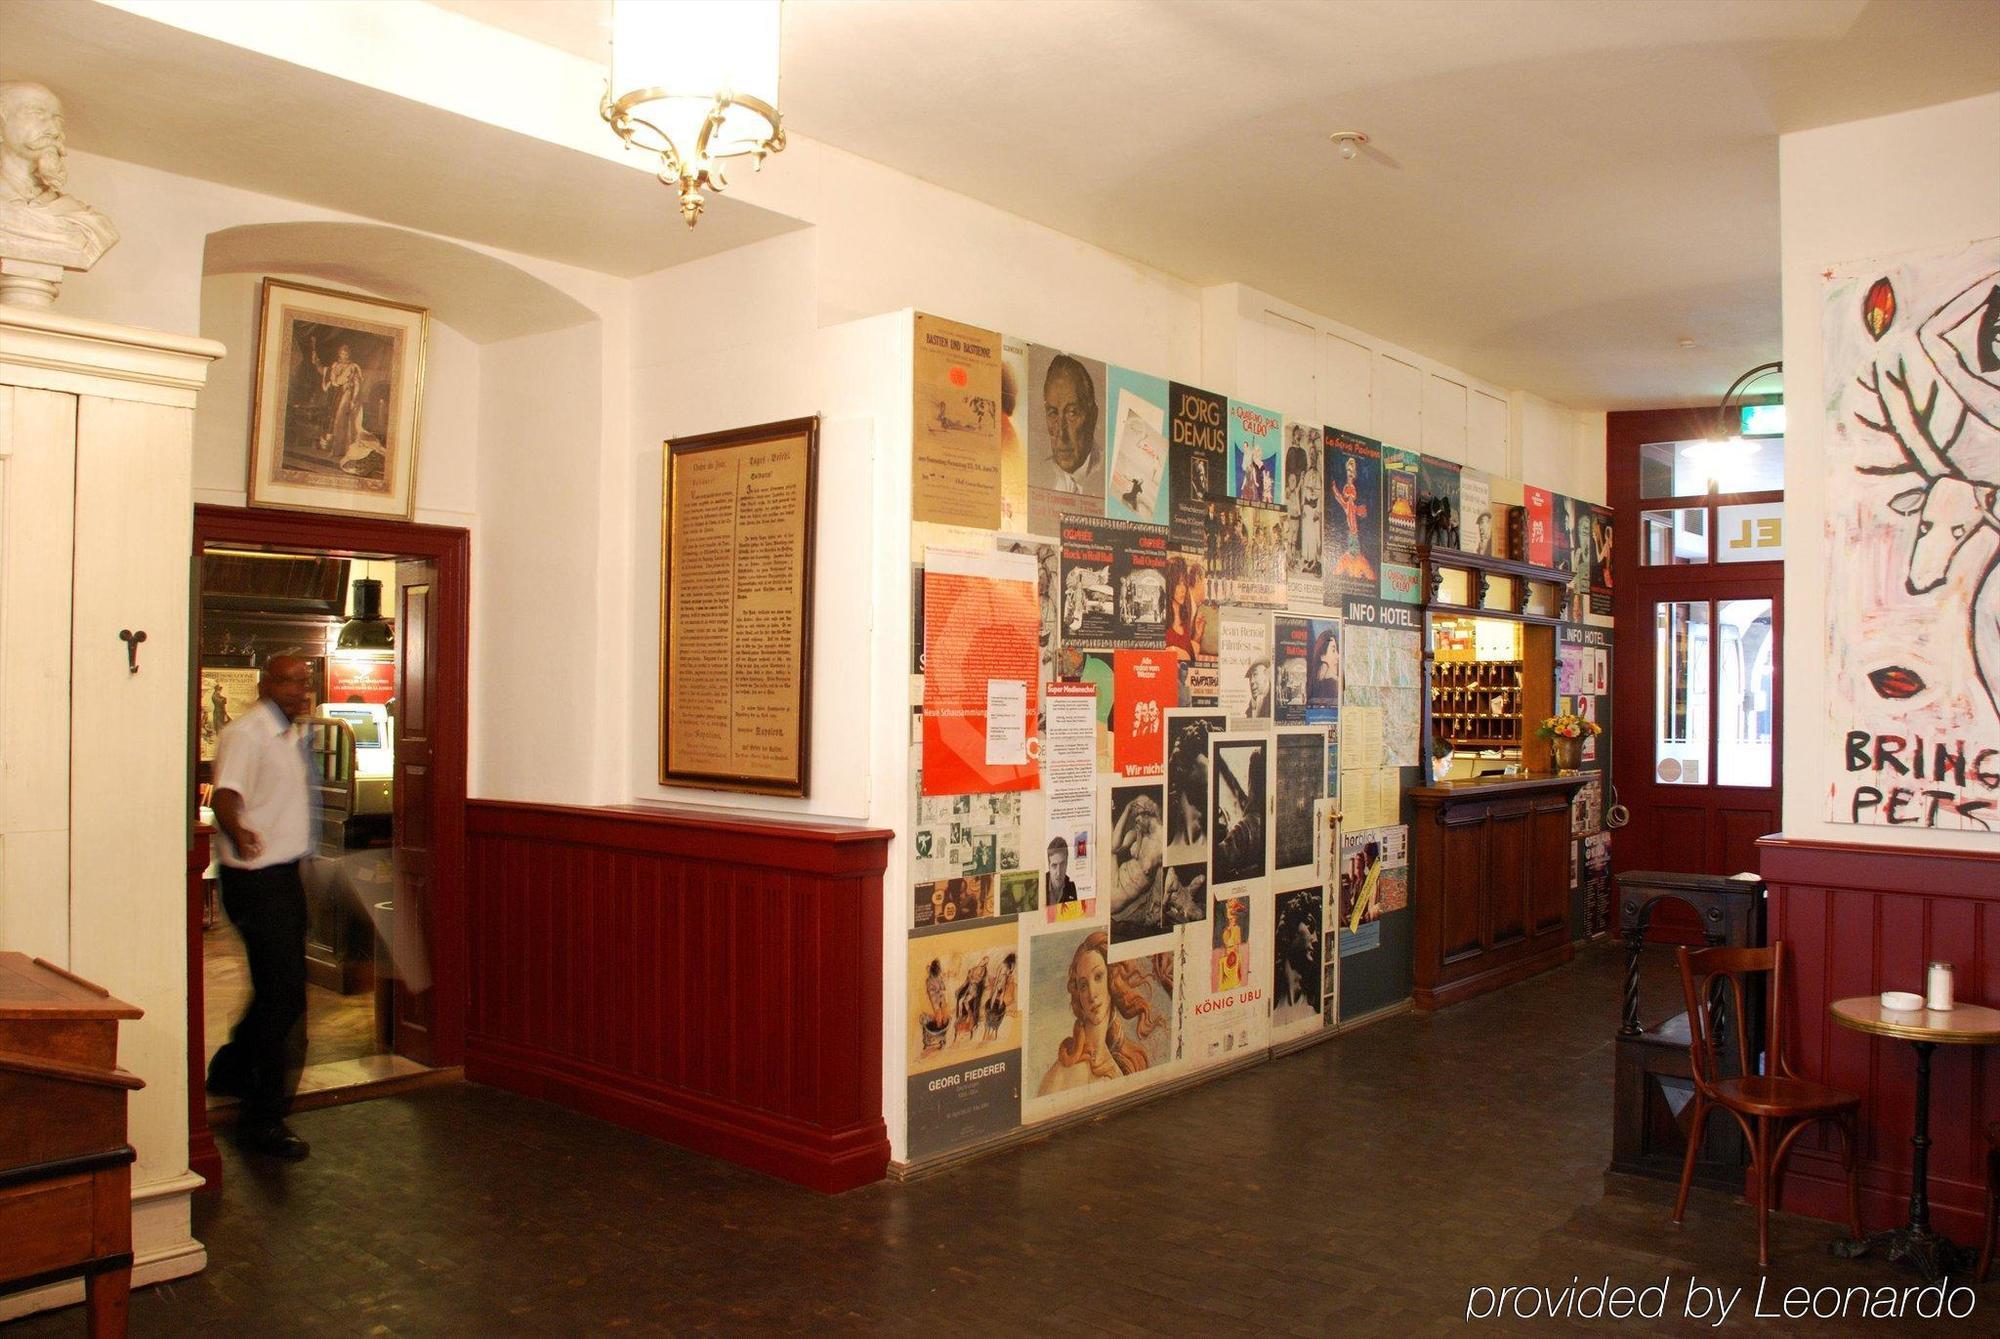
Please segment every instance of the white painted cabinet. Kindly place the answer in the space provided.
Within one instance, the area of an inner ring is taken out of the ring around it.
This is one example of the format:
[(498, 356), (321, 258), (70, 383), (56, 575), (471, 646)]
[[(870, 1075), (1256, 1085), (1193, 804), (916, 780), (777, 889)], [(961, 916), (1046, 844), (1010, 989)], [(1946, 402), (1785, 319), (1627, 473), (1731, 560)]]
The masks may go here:
[[(206, 1257), (189, 1232), (188, 1195), (199, 1183), (187, 1163), (187, 900), (189, 657), (192, 415), (196, 395), (221, 347), (211, 341), (115, 326), (38, 311), (0, 307), (0, 947), (28, 952), (74, 971), (146, 1010), (144, 1019), (122, 1025), (119, 1061), (147, 1084), (130, 1102), (130, 1138), (138, 1154), (133, 1176), (135, 1284), (198, 1271)], [(0, 1319), (65, 1300), (80, 1284), (0, 1299)], [(132, 673), (121, 632), (145, 632)]]

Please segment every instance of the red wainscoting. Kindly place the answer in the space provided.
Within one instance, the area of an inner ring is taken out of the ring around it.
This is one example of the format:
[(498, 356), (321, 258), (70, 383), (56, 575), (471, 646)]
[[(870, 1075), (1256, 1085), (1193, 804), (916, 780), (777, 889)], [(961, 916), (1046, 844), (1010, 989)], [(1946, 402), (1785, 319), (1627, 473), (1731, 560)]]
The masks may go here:
[[(1923, 991), (1927, 962), (1936, 959), (1954, 963), (1957, 999), (2000, 1007), (2000, 856), (1789, 840), (1774, 836), (1760, 841), (1761, 872), (1770, 889), (1768, 935), (1790, 944), (1796, 1014), (1789, 1047), (1800, 1074), (1864, 1094), (1861, 1147), (1863, 1219), (1871, 1231), (1907, 1220), (1914, 1099), (1914, 1052), (1907, 1043), (1868, 1036), (1834, 1024), (1827, 1011), (1831, 1000), (1895, 989)], [(1940, 1045), (1932, 1062), (1930, 1179), (1932, 1223), (1961, 1242), (1977, 1242), (1984, 1191), (1985, 1125), (2000, 1116), (2000, 1048)], [(1807, 1134), (1789, 1158), (1780, 1201), (1783, 1207), (1838, 1221), (1846, 1214), (1837, 1137)]]
[(465, 1063), (467, 1078), (550, 1101), (831, 1194), (879, 1180), (890, 1151), (882, 1111), (882, 878), (890, 832), (823, 825), (744, 820), (690, 811), (576, 808), (475, 800), (467, 803), (470, 994)]

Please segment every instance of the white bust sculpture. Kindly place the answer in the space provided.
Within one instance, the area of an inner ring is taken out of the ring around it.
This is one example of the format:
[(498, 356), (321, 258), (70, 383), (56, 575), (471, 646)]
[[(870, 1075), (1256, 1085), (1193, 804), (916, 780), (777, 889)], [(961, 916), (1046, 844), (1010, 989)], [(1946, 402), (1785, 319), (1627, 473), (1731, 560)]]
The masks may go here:
[(0, 303), (46, 307), (53, 302), (65, 270), (88, 271), (120, 236), (106, 216), (63, 192), (67, 181), (66, 150), (61, 103), (45, 86), (26, 81), (0, 81)]

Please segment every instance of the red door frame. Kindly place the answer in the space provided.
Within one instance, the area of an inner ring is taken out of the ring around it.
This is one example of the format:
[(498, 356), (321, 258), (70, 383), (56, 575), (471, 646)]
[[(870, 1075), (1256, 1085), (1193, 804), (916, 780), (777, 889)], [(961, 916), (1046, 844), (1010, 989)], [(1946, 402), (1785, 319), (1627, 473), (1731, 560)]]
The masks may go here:
[[(437, 1067), (463, 1064), (468, 977), (466, 927), (465, 830), (469, 640), (470, 535), (468, 530), (383, 519), (306, 512), (196, 505), (193, 521), (190, 683), (199, 683), (199, 558), (207, 546), (235, 546), (358, 557), (431, 559), (437, 563), (438, 587), (430, 682), (436, 722), (432, 829), (437, 838), (426, 938), (432, 955), (432, 1023)], [(208, 1124), (205, 1094), (205, 1029), (199, 904), (191, 898), (188, 979), (190, 1165), (214, 1187), (220, 1186), (221, 1165)], [(193, 775), (190, 771), (190, 812), (192, 816)]]
[[(1618, 707), (1614, 714), (1613, 785), (1633, 812), (1633, 825), (1613, 845), (1613, 872), (1676, 867), (1674, 861), (1663, 859), (1647, 811), (1653, 802), (1653, 605), (1660, 600), (1717, 600), (1771, 596), (1775, 655), (1782, 656), (1783, 616), (1783, 561), (1656, 567), (1642, 566), (1640, 512), (1683, 506), (1781, 501), (1782, 492), (1718, 494), (1684, 498), (1640, 499), (1640, 447), (1650, 443), (1693, 440), (1714, 435), (1717, 410), (1703, 408), (1616, 412), (1606, 415), (1607, 489), (1621, 542), (1613, 551), (1614, 629), (1613, 689)], [(1699, 856), (1704, 872), (1727, 874), (1736, 870), (1705, 867), (1725, 860), (1716, 814), (1739, 789), (1711, 783), (1701, 786), (1673, 787), (1675, 798), (1709, 805), (1711, 838)], [(1781, 673), (1773, 680), (1773, 792), (1782, 785), (1783, 691)], [(1720, 660), (1711, 650), (1710, 703), (1714, 711), (1714, 676)], [(1715, 734), (1712, 730), (1708, 776), (1713, 776)]]

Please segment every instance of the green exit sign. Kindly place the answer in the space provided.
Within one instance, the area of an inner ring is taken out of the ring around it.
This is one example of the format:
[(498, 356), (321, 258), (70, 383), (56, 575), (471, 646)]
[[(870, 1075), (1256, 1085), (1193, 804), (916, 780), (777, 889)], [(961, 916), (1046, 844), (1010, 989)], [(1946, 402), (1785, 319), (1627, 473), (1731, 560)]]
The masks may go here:
[(1785, 431), (1785, 407), (1782, 403), (1741, 406), (1741, 436), (1782, 436)]

